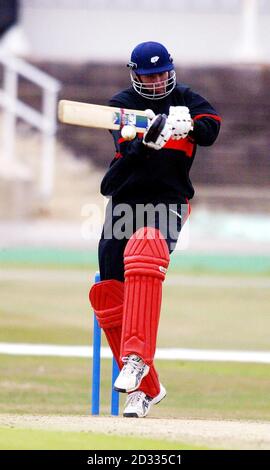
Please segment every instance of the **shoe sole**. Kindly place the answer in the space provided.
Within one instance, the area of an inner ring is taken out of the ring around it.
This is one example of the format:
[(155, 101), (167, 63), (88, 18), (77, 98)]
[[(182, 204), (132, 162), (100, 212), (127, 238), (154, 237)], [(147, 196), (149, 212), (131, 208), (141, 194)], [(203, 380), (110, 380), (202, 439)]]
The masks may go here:
[(155, 399), (153, 399), (153, 405), (159, 404), (166, 396), (167, 394), (165, 391), (165, 393), (158, 401), (154, 402)]
[[(135, 413), (123, 413), (123, 417), (132, 418), (141, 418)], [(151, 406), (154, 405), (158, 404), (166, 397), (167, 393), (165, 393), (165, 395), (161, 397), (158, 401), (154, 402), (153, 402)], [(144, 418), (146, 417), (148, 413), (145, 415), (141, 417)], [(149, 412), (151, 408), (152, 407), (150, 407)]]
[(125, 389), (121, 389), (117, 387), (114, 386), (114, 388), (113, 386), (114, 390), (120, 393), (127, 393), (130, 391), (126, 392), (128, 391)]

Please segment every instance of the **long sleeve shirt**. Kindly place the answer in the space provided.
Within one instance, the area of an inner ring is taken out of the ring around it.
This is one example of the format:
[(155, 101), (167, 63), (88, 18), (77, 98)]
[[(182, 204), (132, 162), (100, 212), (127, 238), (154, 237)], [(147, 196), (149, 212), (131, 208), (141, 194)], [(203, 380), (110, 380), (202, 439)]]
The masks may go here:
[(187, 106), (194, 122), (194, 128), (186, 138), (178, 140), (170, 139), (162, 149), (154, 150), (144, 145), (142, 141), (143, 135), (139, 134), (131, 141), (127, 141), (122, 138), (120, 131), (112, 131), (115, 147), (115, 155), (101, 183), (101, 193), (106, 196), (111, 196), (114, 203), (158, 203), (162, 202), (175, 203), (185, 203), (193, 197), (194, 191), (189, 174), (195, 157), (197, 146), (211, 146), (215, 141), (219, 132), (221, 119), (216, 111), (207, 100), (184, 85), (178, 85), (167, 97), (160, 100), (151, 100), (143, 98), (131, 87), (115, 95), (110, 101), (109, 105), (123, 108), (143, 110), (151, 108), (157, 114), (162, 113), (168, 115), (170, 106)]

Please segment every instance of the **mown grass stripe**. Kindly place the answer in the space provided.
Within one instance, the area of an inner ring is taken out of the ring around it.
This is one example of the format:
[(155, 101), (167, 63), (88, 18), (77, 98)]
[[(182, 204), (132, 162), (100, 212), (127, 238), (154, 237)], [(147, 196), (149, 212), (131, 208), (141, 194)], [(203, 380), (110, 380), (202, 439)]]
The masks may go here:
[[(171, 257), (170, 270), (198, 272), (236, 273), (243, 274), (270, 274), (270, 256), (265, 256), (256, 254), (252, 255), (231, 254), (187, 253), (182, 252), (180, 253), (174, 253)], [(98, 258), (96, 250), (78, 250), (50, 248), (27, 248), (8, 248), (0, 250), (0, 262), (2, 265), (6, 264), (31, 266), (35, 265), (84, 267), (87, 268), (91, 266), (98, 267)]]

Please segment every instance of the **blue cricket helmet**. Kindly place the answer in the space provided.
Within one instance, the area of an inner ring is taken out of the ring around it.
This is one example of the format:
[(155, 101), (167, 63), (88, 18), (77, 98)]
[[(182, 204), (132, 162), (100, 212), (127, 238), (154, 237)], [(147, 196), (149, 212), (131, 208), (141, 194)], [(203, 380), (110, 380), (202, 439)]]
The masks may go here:
[(130, 61), (127, 65), (138, 75), (147, 75), (157, 73), (161, 73), (166, 71), (170, 71), (174, 69), (173, 60), (166, 48), (161, 44), (157, 42), (150, 41), (148, 42), (144, 42), (137, 45), (132, 52)]

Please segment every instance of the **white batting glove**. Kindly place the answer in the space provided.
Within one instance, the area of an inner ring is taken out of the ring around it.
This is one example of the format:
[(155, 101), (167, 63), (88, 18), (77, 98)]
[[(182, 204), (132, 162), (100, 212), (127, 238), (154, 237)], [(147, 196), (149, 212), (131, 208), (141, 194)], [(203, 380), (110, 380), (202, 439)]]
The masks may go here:
[(171, 126), (167, 122), (167, 116), (159, 114), (157, 116), (151, 109), (147, 109), (146, 112), (149, 122), (148, 127), (144, 135), (143, 140), (144, 145), (145, 145), (156, 150), (160, 150), (167, 142), (170, 138), (172, 133)]
[(172, 139), (177, 140), (187, 137), (188, 133), (193, 129), (193, 122), (190, 115), (189, 109), (185, 106), (170, 106), (168, 119), (167, 122), (172, 128)]

